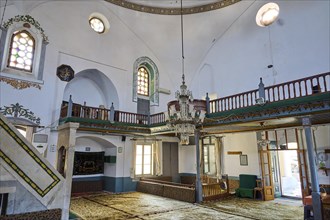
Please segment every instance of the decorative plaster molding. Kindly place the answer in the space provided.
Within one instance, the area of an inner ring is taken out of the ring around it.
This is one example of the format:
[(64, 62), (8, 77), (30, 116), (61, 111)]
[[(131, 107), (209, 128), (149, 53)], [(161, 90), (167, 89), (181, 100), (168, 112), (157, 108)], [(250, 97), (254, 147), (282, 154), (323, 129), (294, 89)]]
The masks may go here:
[(63, 64), (58, 67), (57, 68), (56, 74), (60, 80), (68, 82), (72, 80), (74, 77), (74, 71), (71, 66)]
[[(129, 9), (142, 12), (154, 14), (169, 15), (180, 15), (181, 13), (181, 9), (179, 8), (171, 8), (155, 7), (137, 4), (123, 0), (104, 0), (106, 1), (113, 4)], [(241, 1), (242, 0), (224, 0), (217, 2), (193, 7), (191, 7), (183, 8), (183, 14), (192, 14), (205, 12), (220, 9), (231, 5)]]
[(0, 113), (1, 113), (6, 116), (6, 115), (10, 115), (16, 118), (18, 117), (22, 118), (23, 117), (28, 119), (33, 122), (37, 123), (39, 126), (40, 122), (40, 118), (35, 116), (33, 112), (28, 109), (23, 108), (23, 106), (18, 103), (14, 104), (9, 105), (11, 106), (4, 106), (2, 109), (0, 106)]
[[(38, 21), (37, 21), (32, 17), (29, 15), (17, 15), (13, 18), (10, 18), (9, 20), (4, 23), (2, 27), (6, 29), (15, 22), (26, 22), (34, 26), (40, 33), (44, 41), (47, 43), (49, 42), (48, 37), (45, 33), (43, 29), (40, 25)], [(29, 25), (25, 26), (28, 27), (29, 27)]]
[(219, 124), (225, 124), (234, 122), (247, 120), (265, 117), (266, 118), (281, 116), (286, 115), (284, 116), (289, 116), (290, 114), (294, 114), (294, 115), (308, 111), (312, 114), (312, 111), (326, 108), (326, 103), (322, 101), (316, 101), (318, 102), (308, 103), (304, 103), (287, 106), (280, 107), (276, 107), (264, 110), (248, 112), (240, 114), (232, 114), (222, 119), (216, 119), (209, 120), (211, 125), (216, 120), (218, 125)]
[(38, 83), (27, 81), (17, 79), (2, 77), (0, 75), (0, 81), (4, 82), (10, 85), (16, 89), (20, 89), (19, 90), (27, 88), (34, 87), (40, 90), (41, 88), (40, 84)]

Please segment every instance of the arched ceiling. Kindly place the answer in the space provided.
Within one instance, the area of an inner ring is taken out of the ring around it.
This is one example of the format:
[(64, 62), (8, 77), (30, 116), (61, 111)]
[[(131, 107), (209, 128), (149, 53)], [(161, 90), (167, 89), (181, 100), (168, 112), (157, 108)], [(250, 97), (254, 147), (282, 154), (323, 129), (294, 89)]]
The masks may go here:
[[(181, 84), (182, 68), (181, 48), (180, 7), (180, 0), (75, 0), (68, 0), (64, 1), (60, 0), (8, 0), (8, 5), (14, 4), (21, 12), (21, 14), (28, 14), (39, 7), (56, 2), (59, 4), (85, 4), (92, 3), (101, 9), (97, 12), (108, 10), (109, 14), (103, 13), (109, 20), (111, 26), (109, 32), (103, 37), (111, 39), (114, 35), (114, 32), (126, 29), (132, 33), (132, 39), (137, 43), (136, 49), (145, 48), (149, 50), (148, 56), (154, 61), (163, 74), (168, 76), (168, 80), (167, 84), (171, 84), (175, 89)], [(234, 23), (238, 23), (240, 17), (244, 14), (250, 14), (248, 19), (252, 27), (255, 22), (255, 14), (259, 6), (265, 1), (237, 0), (183, 0), (184, 16), (184, 46), (186, 82), (190, 89), (193, 80), (198, 70), (203, 63), (205, 58), (215, 45), (222, 40), (223, 36), (227, 37), (226, 32), (232, 27)], [(161, 13), (146, 13), (146, 8), (143, 12), (142, 7), (146, 7), (150, 10), (160, 10)], [(0, 8), (3, 9), (4, 1), (0, 0)], [(147, 55), (142, 51), (140, 56)], [(133, 7), (140, 7), (134, 11)], [(168, 13), (173, 9), (174, 13)], [(165, 88), (172, 90), (174, 88)], [(85, 17), (87, 22), (88, 16)]]
[[(180, 8), (181, 4), (180, 0), (104, 0), (104, 1), (126, 8), (133, 10), (149, 13), (155, 14), (170, 15), (177, 15), (181, 13), (181, 9)], [(183, 14), (189, 14), (200, 13), (223, 8), (232, 5), (242, 0), (183, 0)], [(31, 10), (39, 5), (53, 0), (39, 0), (35, 1), (25, 0), (26, 1), (18, 0), (6, 0), (8, 1), (1, 0), (0, 8), (6, 4), (9, 5), (15, 4), (17, 8), (20, 8), (22, 12), (28, 13)], [(83, 1), (96, 1), (94, 0), (80, 0)]]

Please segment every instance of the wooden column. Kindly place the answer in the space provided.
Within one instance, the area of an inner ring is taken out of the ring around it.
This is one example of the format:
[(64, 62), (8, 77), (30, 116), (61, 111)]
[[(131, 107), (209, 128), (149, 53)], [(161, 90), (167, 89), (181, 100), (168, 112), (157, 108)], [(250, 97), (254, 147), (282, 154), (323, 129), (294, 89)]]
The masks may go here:
[(313, 208), (314, 220), (321, 220), (323, 219), (322, 214), (322, 207), (320, 194), (319, 189), (319, 185), (315, 161), (315, 154), (313, 148), (313, 144), (311, 127), (311, 123), (310, 118), (303, 118), (302, 121), (303, 126), (305, 134), (306, 142), (307, 146), (308, 156), (310, 167), (311, 178), (312, 190), (312, 202)]
[(196, 129), (195, 131), (195, 135), (196, 151), (196, 202), (199, 203), (203, 201), (202, 190), (202, 186), (200, 172), (200, 149), (199, 145), (200, 131)]

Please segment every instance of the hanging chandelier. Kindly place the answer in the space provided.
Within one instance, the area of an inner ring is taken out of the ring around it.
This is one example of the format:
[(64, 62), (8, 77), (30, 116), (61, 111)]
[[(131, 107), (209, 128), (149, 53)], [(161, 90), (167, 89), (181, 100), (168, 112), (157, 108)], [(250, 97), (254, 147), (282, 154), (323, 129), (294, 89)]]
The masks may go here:
[(189, 145), (189, 136), (193, 135), (196, 128), (196, 125), (202, 123), (205, 115), (205, 111), (194, 106), (194, 100), (191, 91), (187, 89), (187, 85), (185, 84), (184, 65), (184, 55), (183, 32), (183, 15), (182, 0), (181, 1), (181, 32), (182, 54), (182, 83), (180, 87), (180, 90), (176, 91), (175, 96), (178, 101), (173, 101), (168, 104), (168, 116), (167, 123), (168, 127), (174, 130), (176, 135), (179, 135), (180, 139), (180, 145)]

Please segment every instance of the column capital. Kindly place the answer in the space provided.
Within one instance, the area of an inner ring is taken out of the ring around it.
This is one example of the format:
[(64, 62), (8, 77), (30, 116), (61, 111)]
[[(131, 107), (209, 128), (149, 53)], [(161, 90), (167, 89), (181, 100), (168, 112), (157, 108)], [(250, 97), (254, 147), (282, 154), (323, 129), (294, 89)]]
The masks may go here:
[(311, 126), (311, 121), (309, 117), (304, 117), (306, 118), (302, 118), (302, 125), (305, 126)]
[(79, 123), (70, 122), (68, 123), (63, 124), (59, 126), (58, 127), (58, 131), (66, 129), (78, 129), (79, 127)]

